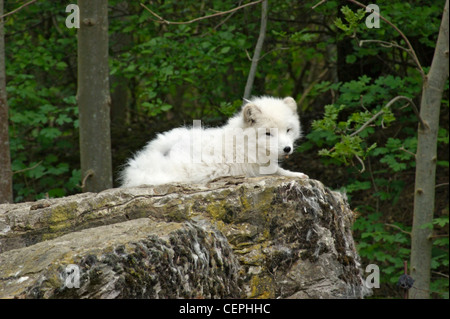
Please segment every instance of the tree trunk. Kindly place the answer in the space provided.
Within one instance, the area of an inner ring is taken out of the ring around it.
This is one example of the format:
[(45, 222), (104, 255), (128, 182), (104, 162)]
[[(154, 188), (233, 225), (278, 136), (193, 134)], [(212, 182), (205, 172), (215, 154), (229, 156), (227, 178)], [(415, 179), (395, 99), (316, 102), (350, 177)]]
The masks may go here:
[(110, 103), (108, 57), (108, 0), (91, 1), (87, 0), (78, 0), (80, 11), (80, 29), (78, 29), (78, 93), (80, 140), (81, 166), (83, 191), (96, 192), (112, 187), (112, 173), (110, 127)]
[(254, 80), (256, 73), (257, 67), (260, 57), (261, 52), (265, 37), (268, 17), (268, 0), (264, 0), (262, 3), (261, 20), (260, 32), (259, 35), (252, 60), (251, 66), (247, 80), (244, 93), (244, 99), (248, 99), (250, 98)]
[(442, 95), (449, 70), (449, 25), (448, 8), (449, 4), (447, 0), (445, 6), (435, 51), (430, 71), (424, 79), (421, 104), (420, 115), (428, 127), (419, 126), (416, 160), (415, 192), (414, 199), (414, 216), (412, 234), (411, 259), (411, 275), (415, 281), (414, 286), (410, 293), (410, 298), (429, 298), (432, 239), (432, 229), (426, 226), (432, 223), (434, 209), (435, 191), (435, 179), (437, 156), (437, 137), (439, 126), (439, 115)]
[[(13, 200), (12, 183), (12, 174), (10, 156), (8, 120), (8, 108), (6, 90), (5, 58), (4, 27), (3, 18), (0, 18), (0, 204), (14, 201)], [(0, 0), (0, 16), (3, 16), (4, 1)]]

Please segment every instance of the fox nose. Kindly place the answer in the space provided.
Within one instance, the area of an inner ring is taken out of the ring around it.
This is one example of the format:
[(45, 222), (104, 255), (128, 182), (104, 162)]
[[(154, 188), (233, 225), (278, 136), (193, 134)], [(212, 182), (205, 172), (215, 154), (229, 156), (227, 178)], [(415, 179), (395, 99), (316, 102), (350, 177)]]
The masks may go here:
[(291, 147), (287, 146), (282, 150), (286, 153), (289, 153), (291, 151)]

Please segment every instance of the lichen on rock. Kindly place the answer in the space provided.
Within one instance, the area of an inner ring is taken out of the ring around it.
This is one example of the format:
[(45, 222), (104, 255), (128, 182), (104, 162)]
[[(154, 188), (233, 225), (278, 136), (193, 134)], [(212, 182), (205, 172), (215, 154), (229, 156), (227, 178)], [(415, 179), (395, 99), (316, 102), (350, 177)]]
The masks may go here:
[[(90, 193), (29, 203), (0, 205), (0, 298), (361, 298), (370, 292), (364, 286), (359, 261), (351, 231), (354, 215), (343, 196), (326, 188), (318, 181), (269, 176), (262, 178), (222, 178), (206, 185), (175, 185), (113, 189), (96, 194)], [(74, 265), (79, 272), (79, 288), (66, 287), (68, 265)]]

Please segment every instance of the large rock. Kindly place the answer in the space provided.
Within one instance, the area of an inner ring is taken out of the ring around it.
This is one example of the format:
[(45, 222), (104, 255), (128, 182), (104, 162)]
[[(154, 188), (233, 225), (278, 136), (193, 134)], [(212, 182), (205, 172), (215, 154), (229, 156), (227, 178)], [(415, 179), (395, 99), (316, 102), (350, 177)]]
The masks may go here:
[(59, 199), (50, 199), (27, 203), (0, 205), (0, 298), (333, 298), (362, 298), (370, 291), (364, 287), (360, 266), (351, 231), (354, 215), (342, 195), (326, 188), (318, 181), (273, 176), (261, 178), (224, 178), (205, 185), (174, 185), (113, 189), (96, 194), (86, 193)]

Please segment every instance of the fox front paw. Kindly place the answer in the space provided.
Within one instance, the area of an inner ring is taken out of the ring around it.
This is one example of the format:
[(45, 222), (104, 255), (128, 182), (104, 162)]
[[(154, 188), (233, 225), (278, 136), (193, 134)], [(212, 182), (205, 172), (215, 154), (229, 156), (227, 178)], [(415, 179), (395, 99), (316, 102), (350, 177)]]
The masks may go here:
[(296, 177), (304, 179), (309, 179), (309, 176), (305, 174), (298, 172), (293, 173), (295, 174), (294, 177)]
[(305, 179), (309, 179), (309, 177), (307, 175), (300, 172), (294, 172), (280, 168), (279, 168), (277, 172), (278, 175), (290, 177), (300, 178)]

